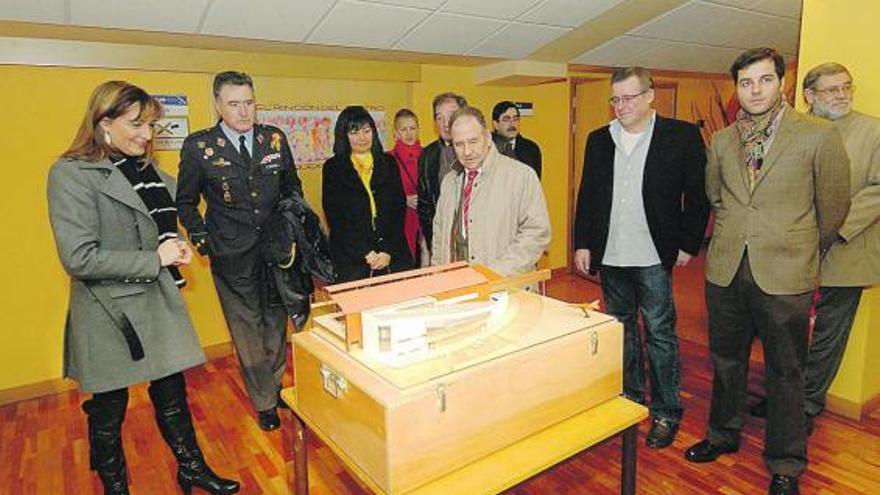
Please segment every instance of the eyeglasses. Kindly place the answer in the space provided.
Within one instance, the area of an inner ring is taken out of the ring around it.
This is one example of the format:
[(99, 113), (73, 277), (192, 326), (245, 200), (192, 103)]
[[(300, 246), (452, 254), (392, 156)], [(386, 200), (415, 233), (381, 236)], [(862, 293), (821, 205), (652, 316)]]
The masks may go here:
[(631, 95), (614, 96), (608, 99), (609, 105), (616, 106), (622, 104), (628, 104), (649, 91), (651, 89), (647, 89), (639, 93)]
[(357, 129), (348, 130), (347, 134), (350, 136), (356, 136), (358, 135), (363, 136), (372, 135), (372, 128), (369, 126), (365, 126)]
[(822, 89), (818, 89), (812, 88), (811, 91), (815, 93), (820, 94), (823, 96), (833, 96), (840, 95), (849, 96), (853, 94), (856, 88), (853, 84), (845, 84), (840, 86), (833, 86), (826, 88)]

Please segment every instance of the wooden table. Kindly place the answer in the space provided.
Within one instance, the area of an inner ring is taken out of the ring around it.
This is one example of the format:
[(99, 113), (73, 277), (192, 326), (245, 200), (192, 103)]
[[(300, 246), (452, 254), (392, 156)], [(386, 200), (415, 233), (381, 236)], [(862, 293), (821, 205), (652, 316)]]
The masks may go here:
[[(608, 438), (622, 435), (622, 454), (621, 495), (635, 495), (637, 436), (638, 423), (649, 416), (645, 407), (621, 397), (617, 397), (539, 432), (412, 490), (406, 495), (447, 495), (451, 493), (471, 494), (475, 493), (492, 494), (501, 492), (579, 453)], [(294, 494), (308, 495), (307, 455), (305, 439), (307, 432), (312, 432), (334, 452), (352, 474), (377, 494), (384, 494), (358, 467), (345, 453), (319, 430), (314, 428), (308, 417), (297, 410), (295, 386), (282, 390), (281, 397), (291, 408), (295, 430), (293, 439), (294, 461)]]

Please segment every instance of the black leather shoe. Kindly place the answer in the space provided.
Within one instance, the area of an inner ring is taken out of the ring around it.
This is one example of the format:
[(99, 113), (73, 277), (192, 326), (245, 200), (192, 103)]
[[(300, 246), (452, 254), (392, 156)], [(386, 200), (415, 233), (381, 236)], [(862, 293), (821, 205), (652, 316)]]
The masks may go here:
[(661, 449), (667, 447), (672, 444), (679, 428), (679, 424), (664, 418), (652, 418), (652, 426), (646, 438), (646, 443), (647, 447), (655, 449)]
[(713, 445), (709, 440), (703, 440), (692, 446), (685, 452), (684, 456), (687, 461), (697, 463), (705, 463), (715, 461), (721, 455), (727, 453), (733, 453), (738, 451), (738, 446)]
[(764, 397), (757, 402), (749, 407), (749, 411), (752, 416), (762, 418), (767, 418), (767, 402)]
[(768, 491), (769, 495), (799, 495), (798, 477), (790, 476), (774, 474)]
[(275, 407), (267, 410), (258, 412), (258, 422), (261, 429), (265, 431), (272, 431), (278, 429), (280, 426), (280, 419)]

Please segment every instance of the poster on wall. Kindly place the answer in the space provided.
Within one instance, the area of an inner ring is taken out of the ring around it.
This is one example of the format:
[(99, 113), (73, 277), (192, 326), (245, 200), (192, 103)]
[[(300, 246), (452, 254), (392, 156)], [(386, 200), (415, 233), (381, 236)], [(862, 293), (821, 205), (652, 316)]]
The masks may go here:
[(155, 138), (154, 145), (156, 150), (179, 150), (182, 146), (184, 140), (189, 133), (188, 122), (188, 104), (186, 95), (153, 95), (154, 98), (159, 101), (163, 108), (163, 118), (157, 122), (155, 130)]
[[(297, 168), (310, 168), (319, 167), (333, 155), (334, 133), (337, 118), (346, 105), (257, 105), (257, 120), (261, 123), (278, 127), (287, 135)], [(386, 149), (386, 141), (387, 127), (384, 107), (364, 105), (376, 123), (383, 149)]]

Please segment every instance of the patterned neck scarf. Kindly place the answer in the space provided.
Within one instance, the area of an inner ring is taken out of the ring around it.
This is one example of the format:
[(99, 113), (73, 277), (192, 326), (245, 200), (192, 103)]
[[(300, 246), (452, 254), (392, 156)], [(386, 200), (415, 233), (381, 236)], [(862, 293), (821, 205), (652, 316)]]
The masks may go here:
[(765, 158), (781, 121), (782, 112), (786, 105), (784, 98), (780, 97), (778, 101), (765, 113), (758, 115), (752, 115), (741, 109), (737, 112), (736, 125), (739, 134), (749, 178), (749, 188), (753, 190)]

